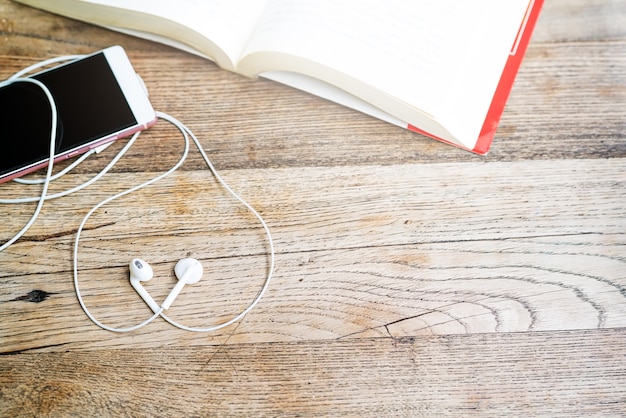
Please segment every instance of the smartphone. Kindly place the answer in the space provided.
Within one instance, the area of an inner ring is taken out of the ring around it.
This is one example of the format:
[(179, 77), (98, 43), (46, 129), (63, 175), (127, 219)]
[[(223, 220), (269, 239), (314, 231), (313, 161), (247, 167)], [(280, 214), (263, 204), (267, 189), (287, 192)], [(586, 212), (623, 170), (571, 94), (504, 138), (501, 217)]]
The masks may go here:
[[(42, 82), (50, 91), (57, 106), (57, 126), (55, 162), (76, 156), (109, 142), (147, 128), (156, 122), (156, 114), (150, 103), (145, 86), (134, 70), (123, 48), (119, 46), (113, 46), (80, 59), (28, 76)], [(40, 87), (32, 83), (14, 82), (0, 86), (0, 183), (48, 166), (50, 153), (51, 117), (50, 103)]]

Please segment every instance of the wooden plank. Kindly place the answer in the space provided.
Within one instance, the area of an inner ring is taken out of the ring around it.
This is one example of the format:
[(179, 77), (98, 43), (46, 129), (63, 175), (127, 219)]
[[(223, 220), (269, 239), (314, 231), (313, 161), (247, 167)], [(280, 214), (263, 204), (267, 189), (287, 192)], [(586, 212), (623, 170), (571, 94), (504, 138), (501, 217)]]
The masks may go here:
[(495, 334), (443, 337), (388, 338), (310, 342), (247, 344), (197, 348), (99, 350), (92, 352), (51, 353), (0, 357), (0, 416), (69, 416), (78, 411), (85, 416), (154, 416), (167, 415), (184, 416), (331, 415), (354, 416), (621, 416), (626, 408), (624, 329), (606, 331)]
[[(247, 342), (337, 338), (343, 336), (444, 334), (534, 330), (585, 329), (626, 326), (624, 243), (626, 204), (621, 196), (625, 186), (624, 160), (576, 160), (494, 163), (485, 165), (433, 164), (426, 166), (278, 169), (251, 176), (252, 170), (225, 172), (226, 179), (263, 212), (274, 234), (277, 252), (277, 274), (267, 298), (239, 328), (233, 342)], [(137, 323), (150, 313), (129, 285), (127, 263), (136, 255), (153, 263), (158, 281), (147, 285), (156, 300), (163, 300), (175, 282), (172, 270), (176, 260), (192, 255), (207, 264), (207, 281), (183, 297), (176, 312), (179, 318), (194, 318), (189, 325), (202, 327), (233, 316), (255, 296), (267, 272), (266, 244), (261, 230), (250, 215), (236, 208), (214, 185), (206, 184), (207, 172), (181, 172), (163, 184), (107, 206), (88, 223), (80, 247), (80, 276), (87, 302), (98, 316), (119, 327)], [(113, 339), (88, 322), (76, 303), (72, 286), (71, 259), (75, 229), (82, 217), (74, 212), (76, 203), (70, 198), (49, 204), (49, 211), (25, 238), (0, 255), (4, 270), (0, 282), (9, 296), (1, 306), (4, 350), (91, 348), (134, 341), (144, 346), (167, 345), (183, 339), (193, 345), (198, 337), (166, 332), (166, 324), (151, 325), (145, 333)], [(88, 193), (92, 204), (119, 189), (121, 175), (112, 175)], [(35, 304), (18, 299), (36, 289), (53, 294), (45, 303)], [(22, 331), (47, 323), (36, 336)], [(33, 250), (44, 255), (32, 260)], [(465, 170), (467, 177), (454, 177)], [(505, 175), (513, 169), (516, 177)]]
[(533, 36), (533, 41), (541, 43), (546, 42), (563, 42), (602, 41), (626, 38), (626, 26), (622, 24), (626, 16), (626, 4), (618, 0), (585, 0), (572, 2), (571, 0), (552, 0), (545, 2), (540, 17), (536, 30)]
[[(519, 331), (546, 331), (626, 327), (626, 285), (623, 274), (623, 241), (618, 237), (569, 236), (477, 243), (470, 248), (465, 244), (431, 244), (282, 255), (279, 259), (278, 270), (267, 295), (242, 323), (219, 332), (203, 335), (177, 331), (160, 319), (136, 333), (118, 335), (103, 331), (89, 322), (78, 306), (69, 274), (43, 274), (33, 277), (21, 275), (3, 280), (2, 286), (9, 298), (0, 305), (2, 351), (58, 351), (123, 347), (128, 344), (145, 348), (166, 347), (171, 345), (200, 346), (205, 344), (242, 343), (365, 338), (369, 337), (470, 334)], [(229, 319), (245, 307), (256, 294), (263, 281), (263, 257), (242, 257), (224, 260), (203, 260), (207, 268), (206, 281), (184, 291), (168, 315), (188, 326), (206, 327)], [(150, 317), (150, 312), (129, 285), (127, 268), (109, 268), (81, 271), (82, 293), (89, 308), (96, 317), (110, 326), (127, 327)], [(163, 301), (175, 282), (171, 272), (173, 263), (156, 264), (157, 278), (145, 286), (156, 300)], [(42, 289), (51, 295), (42, 303), (31, 303), (23, 296), (34, 289)], [(578, 253), (571, 253), (572, 246), (578, 246)], [(613, 245), (606, 245), (610, 239), (618, 239)]]
[[(482, 164), (437, 164), (419, 165), (249, 170), (223, 171), (226, 181), (264, 215), (275, 233), (279, 252), (294, 252), (435, 242), (494, 240), (552, 235), (619, 234), (624, 231), (624, 186), (626, 169), (624, 159), (510, 162)], [(263, 240), (263, 234), (255, 219), (215, 183), (208, 170), (193, 172), (179, 172), (155, 185), (113, 202), (92, 217), (82, 238), (86, 242), (95, 239), (106, 253), (101, 261), (121, 265), (126, 261), (114, 261), (119, 255), (137, 251), (149, 251), (151, 241), (162, 241), (170, 247), (190, 234), (200, 237), (213, 234), (216, 242), (211, 244), (214, 257), (263, 253), (263, 249), (245, 247), (244, 242)], [(20, 245), (29, 246), (49, 237), (49, 244), (62, 245), (67, 252), (73, 243), (74, 232), (87, 211), (99, 201), (134, 184), (152, 178), (154, 174), (109, 174), (88, 189), (73, 196), (47, 203), (41, 218), (22, 241), (10, 250), (14, 256), (20, 253)], [(0, 207), (18, 226), (30, 217), (32, 206)], [(87, 177), (68, 175), (54, 189), (78, 184)], [(19, 196), (14, 184), (1, 189), (5, 197)], [(3, 231), (1, 237), (6, 240), (13, 231)], [(132, 241), (122, 248), (122, 239)], [(120, 245), (119, 251), (107, 248)], [(146, 244), (132, 246), (144, 239)], [(200, 239), (199, 248), (207, 247)]]

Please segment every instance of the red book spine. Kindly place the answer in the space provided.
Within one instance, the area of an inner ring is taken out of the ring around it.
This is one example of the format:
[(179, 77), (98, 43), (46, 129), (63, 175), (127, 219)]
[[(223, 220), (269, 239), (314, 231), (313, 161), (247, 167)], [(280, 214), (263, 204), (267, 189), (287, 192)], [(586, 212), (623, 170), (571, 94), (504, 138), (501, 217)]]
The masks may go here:
[[(482, 155), (488, 152), (493, 140), (516, 76), (529, 43), (544, 0), (531, 0), (529, 4), (527, 11), (514, 43), (511, 49), (511, 53), (506, 63), (479, 136), (474, 148), (469, 150)], [(447, 143), (449, 142), (431, 135), (424, 131), (409, 124), (408, 129), (434, 138)]]

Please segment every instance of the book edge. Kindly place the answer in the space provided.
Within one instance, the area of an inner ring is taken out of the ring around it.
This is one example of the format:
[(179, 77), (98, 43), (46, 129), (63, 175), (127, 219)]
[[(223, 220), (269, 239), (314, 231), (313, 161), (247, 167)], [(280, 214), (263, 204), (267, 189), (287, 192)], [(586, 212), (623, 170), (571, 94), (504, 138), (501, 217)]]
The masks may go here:
[(495, 92), (478, 139), (474, 147), (471, 151), (481, 155), (486, 155), (490, 148), (494, 138), (507, 101), (528, 46), (542, 7), (545, 0), (534, 0), (529, 3), (529, 9), (520, 29), (520, 36), (513, 48), (514, 54), (511, 54), (508, 59)]
[[(495, 91), (480, 133), (473, 147), (469, 147), (439, 137), (405, 122), (405, 128), (411, 131), (419, 133), (439, 141), (482, 155), (486, 155), (493, 141), (510, 92), (529, 43), (544, 0), (530, 0), (524, 20), (520, 26), (519, 35), (516, 39), (506, 63)], [(121, 32), (125, 32), (121, 28), (104, 25), (99, 25)], [(25, 0), (16, 1), (36, 7), (31, 1)], [(361, 110), (357, 110), (363, 113), (370, 114)], [(138, 36), (136, 32), (131, 34)], [(157, 41), (163, 43), (162, 39)], [(127, 34), (131, 31), (127, 29)], [(229, 69), (223, 66), (221, 68)]]

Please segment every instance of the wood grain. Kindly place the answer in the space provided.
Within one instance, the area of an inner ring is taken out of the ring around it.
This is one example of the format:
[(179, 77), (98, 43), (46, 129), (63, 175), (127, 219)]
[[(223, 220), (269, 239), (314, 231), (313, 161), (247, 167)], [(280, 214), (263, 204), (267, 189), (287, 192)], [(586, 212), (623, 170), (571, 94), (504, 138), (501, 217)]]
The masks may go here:
[(255, 415), (288, 416), (503, 416), (518, 415), (541, 416), (622, 416), (626, 401), (623, 334), (615, 331), (561, 332), (552, 333), (468, 335), (394, 339), (382, 338), (317, 342), (246, 344), (191, 349), (179, 348), (33, 354), (3, 357), (0, 363), (0, 402), (0, 413), (4, 416), (63, 416), (78, 412), (86, 416), (225, 416)]
[[(431, 164), (427, 173), (418, 179), (410, 176), (422, 166), (337, 168), (289, 170), (291, 182), (283, 169), (265, 170), (251, 181), (250, 170), (223, 173), (230, 183), (260, 209), (274, 233), (278, 258), (272, 290), (252, 319), (238, 326), (236, 342), (244, 342), (336, 338), (346, 335), (405, 335), (618, 327), (626, 327), (626, 264), (623, 254), (626, 206), (611, 198), (625, 189), (626, 175), (618, 182), (612, 174), (626, 171), (622, 160), (579, 160), (560, 162), (493, 163), (473, 173), (473, 164), (462, 170), (477, 181), (473, 188), (453, 176), (459, 164)], [(207, 180), (207, 172), (184, 172), (154, 187), (115, 202), (93, 215), (82, 237), (79, 257), (83, 292), (95, 293), (86, 299), (119, 326), (138, 322), (132, 318), (146, 316), (146, 306), (128, 307), (139, 300), (128, 284), (127, 262), (134, 256), (146, 257), (155, 267), (159, 281), (149, 286), (156, 299), (164, 299), (175, 280), (172, 270), (176, 260), (192, 255), (206, 264), (208, 280), (188, 292), (195, 298), (175, 312), (183, 318), (193, 318), (194, 326), (224, 318), (254, 298), (267, 271), (266, 242), (256, 221)], [(74, 228), (59, 235), (66, 225), (79, 224), (72, 198), (51, 203), (47, 211), (56, 214), (1, 256), (29, 260), (27, 265), (15, 261), (3, 280), (13, 303), (0, 304), (7, 350), (39, 349), (23, 341), (22, 330), (29, 316), (15, 306), (28, 306), (36, 320), (51, 323), (37, 343), (75, 348), (107, 345), (109, 336), (89, 327), (74, 300), (69, 255), (74, 243)], [(115, 174), (103, 180), (89, 197), (101, 199), (111, 194), (121, 182)], [(54, 294), (39, 306), (15, 300), (34, 288)], [(74, 317), (81, 332), (67, 333), (67, 324), (54, 319), (59, 316)], [(34, 264), (28, 256), (34, 246), (47, 250)], [(40, 283), (18, 279), (24, 272), (41, 274)], [(299, 182), (315, 171), (316, 184)], [(168, 344), (152, 337), (143, 344)], [(458, 203), (445, 208), (441, 198)], [(578, 175), (564, 186), (561, 179)], [(504, 174), (514, 169), (516, 177)], [(197, 315), (204, 310), (212, 315)]]
[[(179, 133), (165, 122), (146, 132), (114, 169), (96, 184), (67, 198), (49, 202), (29, 233), (0, 256), (0, 416), (254, 416), (259, 415), (442, 416), (623, 416), (626, 409), (626, 356), (626, 37), (626, 4), (618, 0), (553, 0), (546, 3), (509, 100), (491, 154), (482, 158), (395, 127), (268, 80), (252, 80), (219, 69), (212, 63), (160, 45), (0, 0), (0, 79), (45, 57), (91, 52), (113, 44), (123, 44), (148, 87), (155, 107), (182, 118), (193, 130), (228, 183), (262, 213), (273, 233), (277, 253), (276, 272), (267, 295), (245, 319), (216, 333), (198, 334), (177, 330), (160, 319), (135, 333), (118, 335), (101, 330), (88, 320), (77, 303), (72, 281), (72, 251), (80, 221), (94, 204), (175, 164), (183, 147)], [(256, 220), (215, 183), (197, 153), (192, 152), (182, 169), (164, 181), (106, 206), (91, 216), (79, 244), (81, 290), (92, 313), (111, 326), (129, 326), (150, 312), (129, 285), (127, 263), (137, 255), (149, 261), (157, 274), (145, 287), (156, 300), (163, 300), (175, 282), (173, 267), (179, 258), (193, 256), (205, 264), (206, 279), (184, 291), (170, 311), (172, 317), (190, 326), (207, 326), (232, 317), (256, 295), (268, 271), (267, 242)], [(55, 184), (53, 191), (81, 183), (102, 168), (124, 143), (123, 139)], [(0, 206), (2, 242), (20, 228), (31, 214), (34, 205)], [(0, 197), (30, 194), (14, 184), (3, 184)]]

